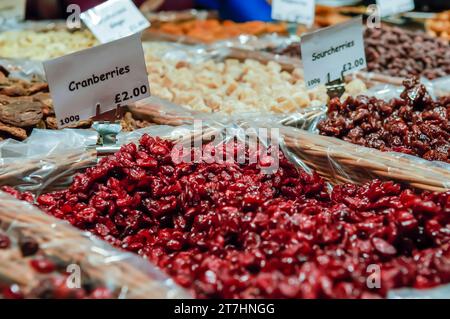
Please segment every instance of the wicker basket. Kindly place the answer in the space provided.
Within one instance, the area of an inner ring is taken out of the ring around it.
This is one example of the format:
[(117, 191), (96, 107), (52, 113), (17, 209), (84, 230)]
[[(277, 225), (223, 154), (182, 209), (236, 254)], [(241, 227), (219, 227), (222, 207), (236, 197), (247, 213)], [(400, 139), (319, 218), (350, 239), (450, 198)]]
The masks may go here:
[(293, 153), (312, 169), (316, 170), (319, 174), (332, 183), (354, 183), (361, 184), (375, 178), (386, 180), (391, 180), (408, 185), (416, 189), (434, 191), (445, 191), (450, 189), (450, 172), (449, 165), (444, 163), (441, 165), (415, 157), (392, 152), (385, 152), (352, 144), (336, 138), (328, 137), (293, 128), (283, 127), (279, 129), (286, 145)]

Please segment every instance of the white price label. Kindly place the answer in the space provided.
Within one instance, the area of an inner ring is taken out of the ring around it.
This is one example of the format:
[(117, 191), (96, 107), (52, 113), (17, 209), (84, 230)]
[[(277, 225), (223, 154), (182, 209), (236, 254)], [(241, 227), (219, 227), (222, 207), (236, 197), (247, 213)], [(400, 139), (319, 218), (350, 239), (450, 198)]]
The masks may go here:
[(81, 18), (86, 25), (90, 29), (100, 42), (105, 43), (139, 32), (147, 28), (150, 24), (131, 0), (110, 0), (82, 13)]
[(77, 122), (91, 118), (96, 115), (98, 105), (101, 113), (112, 110), (118, 106), (125, 105), (150, 96), (150, 91), (143, 49), (141, 41), (141, 34), (138, 33), (121, 39), (58, 58), (44, 62), (44, 67), (52, 98), (59, 127), (63, 127)]
[(343, 75), (348, 74), (366, 68), (366, 62), (364, 46), (362, 16), (337, 25), (306, 34), (301, 37), (301, 51), (304, 68), (304, 74), (306, 85), (309, 89), (320, 84), (326, 84), (331, 81), (342, 78)]
[(24, 20), (25, 18), (26, 6), (26, 0), (0, 0), (0, 17), (3, 21), (4, 19), (8, 20), (10, 19), (13, 20)]
[(309, 26), (313, 25), (315, 17), (315, 0), (272, 0), (272, 10), (271, 15), (274, 20), (286, 21), (300, 23)]
[(377, 0), (377, 3), (381, 18), (382, 17), (384, 17), (398, 14), (414, 10), (415, 6), (414, 4), (414, 0)]

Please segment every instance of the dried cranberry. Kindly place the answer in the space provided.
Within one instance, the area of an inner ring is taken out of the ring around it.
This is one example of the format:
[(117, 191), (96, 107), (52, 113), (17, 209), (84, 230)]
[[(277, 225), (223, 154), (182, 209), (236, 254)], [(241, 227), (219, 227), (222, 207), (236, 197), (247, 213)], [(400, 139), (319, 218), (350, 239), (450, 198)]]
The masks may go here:
[(10, 247), (11, 243), (11, 242), (8, 236), (4, 234), (0, 234), (0, 249), (6, 249)]
[(24, 257), (31, 256), (37, 253), (39, 249), (39, 245), (36, 240), (32, 239), (34, 238), (24, 236), (19, 238), (19, 245), (21, 252)]
[(33, 268), (36, 271), (43, 274), (51, 273), (51, 272), (55, 271), (56, 267), (56, 265), (50, 260), (45, 258), (39, 257), (38, 258), (30, 260), (30, 264)]
[(106, 288), (97, 288), (93, 290), (89, 296), (89, 298), (96, 299), (110, 299), (113, 297), (111, 293), (111, 291)]
[(1, 295), (6, 299), (24, 299), (24, 295), (21, 290), (21, 288), (16, 284), (14, 284), (7, 287), (0, 291), (0, 295)]

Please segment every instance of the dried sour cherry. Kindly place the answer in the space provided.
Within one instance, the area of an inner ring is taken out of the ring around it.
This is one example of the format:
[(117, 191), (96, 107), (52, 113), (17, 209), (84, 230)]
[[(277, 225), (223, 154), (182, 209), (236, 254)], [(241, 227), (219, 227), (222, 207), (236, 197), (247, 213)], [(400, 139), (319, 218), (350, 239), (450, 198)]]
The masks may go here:
[(423, 85), (418, 83), (417, 79), (404, 80), (404, 90), (399, 98), (385, 101), (373, 97), (361, 96), (354, 98), (350, 97), (342, 102), (337, 98), (331, 100), (328, 106), (328, 118), (318, 123), (320, 134), (339, 138), (352, 143), (385, 151), (395, 151), (421, 157), (428, 160), (435, 160), (450, 163), (450, 96), (443, 97), (437, 100), (431, 98)]

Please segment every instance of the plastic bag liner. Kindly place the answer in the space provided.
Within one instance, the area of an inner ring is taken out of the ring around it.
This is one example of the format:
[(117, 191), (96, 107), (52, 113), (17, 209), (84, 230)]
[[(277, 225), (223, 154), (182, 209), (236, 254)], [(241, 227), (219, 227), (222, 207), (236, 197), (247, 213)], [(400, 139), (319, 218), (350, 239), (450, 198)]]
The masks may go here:
[(393, 290), (389, 292), (387, 298), (392, 299), (450, 299), (450, 285), (444, 285), (435, 288), (423, 290), (414, 289), (410, 289), (406, 288)]
[[(177, 285), (152, 264), (136, 255), (116, 249), (88, 232), (81, 231), (65, 222), (43, 213), (36, 207), (24, 201), (20, 201), (5, 193), (0, 192), (0, 233), (9, 237), (11, 244), (9, 248), (0, 250), (0, 284), (19, 285), (26, 298), (55, 298), (57, 291), (53, 291), (49, 286), (49, 281), (67, 278), (75, 286), (78, 280), (69, 276), (79, 270), (79, 287), (90, 286), (89, 291), (98, 288), (105, 288), (109, 291), (112, 298), (190, 298), (189, 294)], [(61, 271), (47, 274), (41, 274), (37, 272), (30, 266), (30, 261), (38, 255), (55, 263)], [(21, 243), (26, 239), (39, 244), (39, 250), (32, 256), (24, 257), (21, 251)]]
[(94, 149), (86, 151), (97, 143), (97, 132), (90, 130), (83, 130), (67, 129), (58, 131), (34, 129), (30, 137), (24, 142), (20, 142), (10, 139), (0, 142), (0, 184), (14, 186), (21, 191), (31, 191), (37, 194), (47, 191), (59, 189), (69, 184), (74, 173), (84, 168), (94, 165), (97, 161), (96, 153)]
[[(137, 143), (138, 139), (145, 133), (154, 136), (191, 143), (196, 138), (200, 138), (204, 141), (214, 140), (220, 143), (232, 138), (245, 139), (252, 134), (259, 138), (259, 128), (270, 128), (279, 129), (279, 134), (274, 136), (270, 132), (271, 140), (262, 139), (267, 144), (276, 142), (284, 153), (294, 164), (308, 172), (314, 169), (321, 175), (333, 183), (346, 182), (363, 183), (374, 177), (398, 181), (417, 188), (441, 190), (450, 188), (450, 171), (429, 163), (418, 163), (416, 159), (403, 158), (398, 155), (365, 148), (338, 140), (317, 135), (306, 131), (280, 125), (274, 120), (273, 126), (266, 126), (269, 122), (256, 119), (254, 121), (231, 124), (204, 121), (200, 124), (174, 127), (166, 126), (153, 126), (127, 133), (121, 133), (118, 137), (118, 144)], [(45, 141), (43, 149), (46, 149), (46, 156), (41, 156), (41, 162), (52, 162), (46, 157), (53, 158), (66, 154), (70, 150), (74, 151), (82, 149), (93, 141), (88, 132), (81, 130), (70, 130), (64, 129), (55, 134), (45, 135), (50, 131), (42, 130), (34, 130), (29, 142), (12, 144), (6, 143), (0, 144), (0, 151), (5, 152), (9, 151), (11, 145), (17, 150), (17, 144), (24, 144), (21, 153), (16, 153), (16, 161), (27, 163), (29, 159), (34, 160), (37, 154), (42, 154), (34, 144)], [(32, 192), (36, 194), (46, 191), (47, 181), (47, 176), (55, 176), (50, 172), (59, 169), (59, 162), (54, 161), (44, 176), (40, 176), (40, 166), (36, 171), (30, 170), (26, 173), (20, 173), (16, 180), (20, 190), (30, 186), (30, 177), (34, 175)], [(438, 297), (445, 297), (448, 290), (442, 290), (442, 294), (435, 294), (435, 290), (420, 290), (423, 296)], [(14, 157), (13, 153), (9, 152), (8, 165), (3, 165), (3, 172), (15, 173), (8, 168)], [(70, 148), (64, 141), (66, 136), (72, 140)], [(0, 177), (0, 185), (7, 185)], [(401, 293), (393, 292), (393, 296), (401, 296)], [(24, 157), (17, 154), (29, 154)], [(96, 161), (92, 161), (89, 165), (94, 165)], [(71, 174), (75, 173), (76, 169), (72, 169)], [(33, 136), (40, 136), (39, 140)], [(426, 184), (424, 188), (420, 183)], [(95, 158), (95, 154), (89, 156)]]
[(417, 189), (433, 191), (445, 191), (450, 189), (450, 165), (443, 162), (431, 162), (417, 157), (395, 152), (382, 152), (378, 150), (360, 146), (334, 138), (323, 136), (294, 128), (280, 127), (280, 134), (284, 136), (284, 143), (304, 162), (332, 183), (344, 183), (351, 182), (359, 184), (374, 179), (390, 180), (409, 185)]
[(8, 71), (10, 72), (10, 77), (17, 78), (30, 81), (37, 80), (45, 81), (45, 73), (42, 62), (38, 61), (23, 59), (14, 59), (0, 58), (0, 65), (4, 67)]

